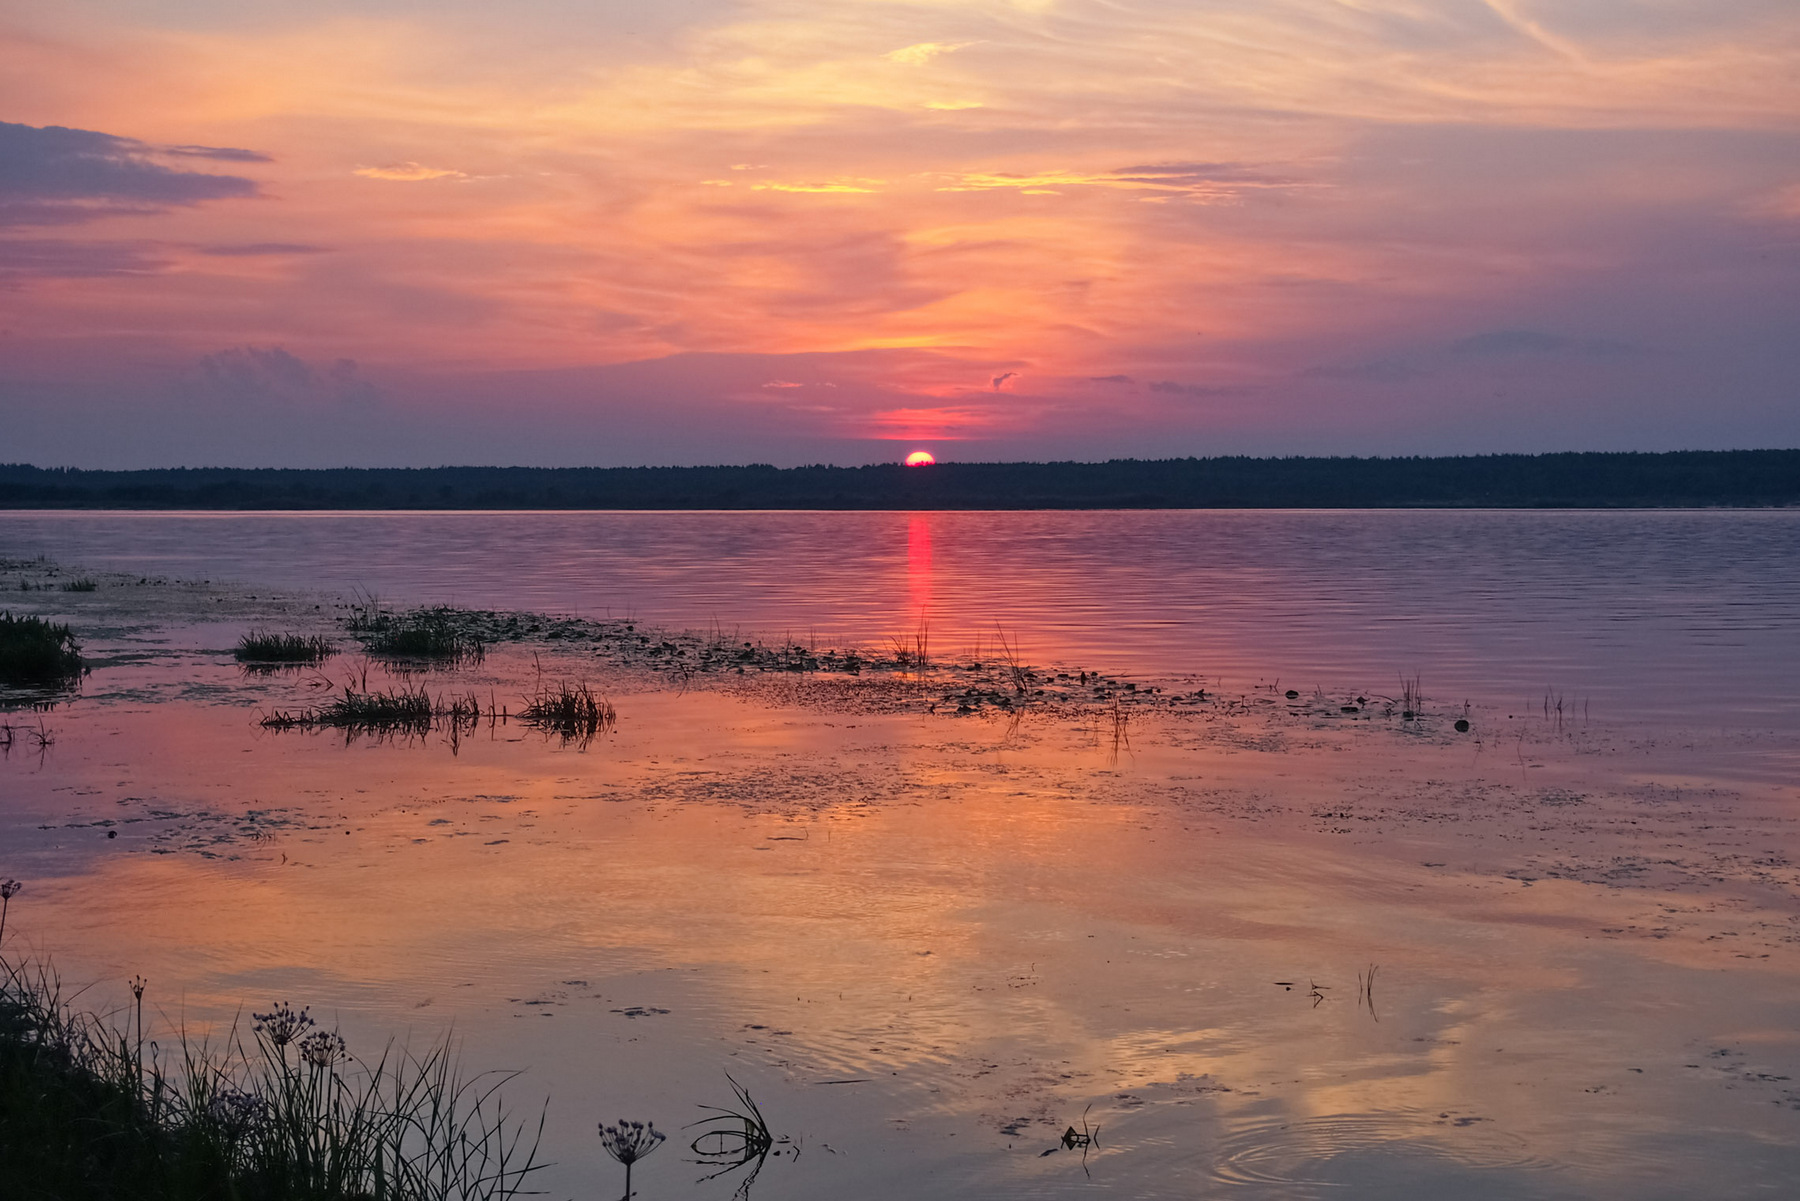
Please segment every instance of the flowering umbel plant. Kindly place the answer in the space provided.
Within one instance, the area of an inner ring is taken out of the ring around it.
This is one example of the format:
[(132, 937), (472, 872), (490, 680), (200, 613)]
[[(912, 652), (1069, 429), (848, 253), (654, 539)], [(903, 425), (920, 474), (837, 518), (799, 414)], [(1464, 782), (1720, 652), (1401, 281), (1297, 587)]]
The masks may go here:
[(319, 1030), (299, 1040), (298, 1045), (302, 1057), (315, 1068), (329, 1069), (348, 1057), (347, 1046), (344, 1039), (338, 1033)]
[(257, 1093), (225, 1086), (213, 1095), (207, 1106), (207, 1116), (233, 1140), (239, 1139), (257, 1129), (269, 1119), (269, 1107), (267, 1101)]
[(622, 1201), (629, 1201), (631, 1194), (631, 1176), (634, 1163), (653, 1151), (666, 1139), (666, 1135), (656, 1130), (654, 1124), (620, 1119), (617, 1125), (599, 1124), (599, 1136), (606, 1152), (626, 1168), (626, 1190)]
[(309, 1017), (309, 1006), (295, 1012), (287, 1002), (280, 1002), (268, 1013), (252, 1013), (256, 1021), (255, 1031), (266, 1038), (276, 1048), (283, 1049), (290, 1043), (296, 1041), (307, 1029), (316, 1023)]

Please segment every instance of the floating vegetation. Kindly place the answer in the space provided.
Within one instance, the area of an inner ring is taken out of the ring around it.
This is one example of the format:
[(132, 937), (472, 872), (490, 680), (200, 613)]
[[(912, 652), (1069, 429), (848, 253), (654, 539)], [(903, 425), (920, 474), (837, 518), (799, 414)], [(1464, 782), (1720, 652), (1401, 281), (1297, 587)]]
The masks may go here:
[(571, 684), (564, 682), (552, 687), (540, 686), (538, 693), (528, 700), (519, 715), (524, 723), (561, 737), (565, 743), (578, 742), (584, 746), (600, 733), (611, 731), (617, 724), (616, 710), (610, 701), (596, 694), (584, 683)]
[(78, 645), (68, 625), (55, 624), (34, 616), (14, 617), (10, 612), (0, 612), (0, 684), (29, 687), (56, 687), (76, 682), (85, 670)]
[(98, 582), (90, 577), (78, 577), (61, 582), (58, 587), (60, 591), (75, 593), (85, 593), (98, 591)]
[[(256, 1017), (248, 1042), (235, 1029), (218, 1045), (146, 1029), (143, 978), (131, 981), (132, 1005), (118, 1015), (77, 1012), (63, 996), (58, 975), (42, 963), (13, 963), (0, 954), (0, 1147), (0, 1196), (175, 1201), (230, 1197), (243, 1201), (504, 1201), (521, 1196), (535, 1171), (543, 1124), (515, 1120), (504, 1107), (499, 1091), (516, 1073), (464, 1075), (448, 1036), (419, 1052), (390, 1043), (374, 1057), (359, 1057), (336, 1031), (320, 1029), (308, 1011), (280, 1003)], [(0, 889), (8, 902), (18, 887), (10, 879)]]
[(274, 634), (254, 630), (242, 636), (233, 651), (234, 657), (241, 663), (252, 666), (316, 665), (330, 657), (336, 649), (324, 636), (310, 636), (295, 634)]

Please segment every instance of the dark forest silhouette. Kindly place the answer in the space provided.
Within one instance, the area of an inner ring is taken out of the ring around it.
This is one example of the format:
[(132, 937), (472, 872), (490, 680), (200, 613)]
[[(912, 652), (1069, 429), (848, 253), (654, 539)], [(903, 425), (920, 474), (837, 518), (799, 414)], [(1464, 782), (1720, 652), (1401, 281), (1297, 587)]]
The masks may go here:
[(0, 508), (269, 509), (957, 509), (1774, 506), (1800, 504), (1800, 449), (1381, 458), (1197, 458), (1076, 463), (943, 463), (923, 469), (884, 464), (848, 468), (745, 466), (598, 468), (487, 467), (292, 469), (199, 468), (105, 471), (0, 465)]

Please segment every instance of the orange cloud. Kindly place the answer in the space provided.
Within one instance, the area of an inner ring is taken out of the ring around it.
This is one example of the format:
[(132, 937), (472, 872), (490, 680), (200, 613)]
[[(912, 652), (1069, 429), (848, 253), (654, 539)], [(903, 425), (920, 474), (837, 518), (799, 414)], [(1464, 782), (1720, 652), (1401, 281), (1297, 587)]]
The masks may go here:
[(446, 178), (467, 178), (466, 173), (451, 169), (429, 167), (411, 161), (382, 166), (357, 168), (352, 174), (367, 178), (390, 181), (415, 182)]
[(917, 441), (961, 441), (991, 433), (1003, 424), (998, 415), (988, 410), (963, 407), (939, 408), (897, 408), (870, 413), (861, 435), (886, 440)]
[(888, 52), (883, 57), (891, 61), (908, 65), (924, 65), (940, 55), (949, 54), (976, 44), (972, 41), (950, 43), (938, 42), (923, 42)]

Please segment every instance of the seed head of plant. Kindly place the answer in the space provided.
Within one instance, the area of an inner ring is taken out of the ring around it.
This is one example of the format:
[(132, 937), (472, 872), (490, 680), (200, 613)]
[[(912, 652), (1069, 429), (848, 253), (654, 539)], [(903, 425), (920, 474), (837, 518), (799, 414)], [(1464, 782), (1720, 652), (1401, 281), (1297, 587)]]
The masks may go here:
[(600, 1124), (599, 1134), (604, 1150), (619, 1163), (628, 1166), (647, 1155), (666, 1139), (666, 1135), (656, 1130), (653, 1124), (622, 1119), (615, 1125)]
[(0, 883), (0, 900), (8, 901), (24, 887), (23, 882), (12, 878), (8, 878)]
[(147, 987), (147, 979), (139, 975), (132, 977), (131, 987), (131, 991), (135, 999), (141, 1001), (143, 995)]
[(327, 1069), (348, 1057), (347, 1046), (344, 1039), (338, 1033), (319, 1030), (299, 1041), (298, 1046), (303, 1059), (316, 1068)]
[(284, 1047), (298, 1038), (315, 1023), (308, 1014), (309, 1006), (295, 1012), (287, 1002), (280, 1002), (268, 1013), (253, 1013), (256, 1023), (255, 1030), (266, 1037), (272, 1045), (278, 1048)]

